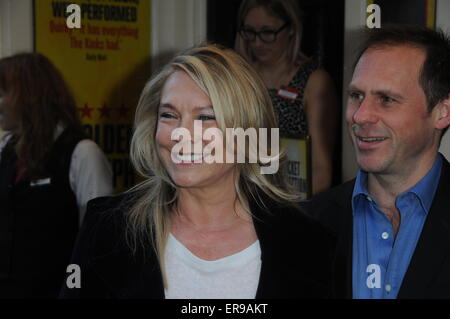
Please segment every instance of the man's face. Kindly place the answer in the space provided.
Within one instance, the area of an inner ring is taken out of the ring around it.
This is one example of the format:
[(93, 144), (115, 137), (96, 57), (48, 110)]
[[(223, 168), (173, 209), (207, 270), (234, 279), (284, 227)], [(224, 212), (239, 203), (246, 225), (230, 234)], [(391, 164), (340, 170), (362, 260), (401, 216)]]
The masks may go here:
[(361, 169), (370, 173), (381, 174), (401, 174), (415, 169), (423, 163), (436, 155), (439, 138), (439, 131), (435, 129), (436, 118), (435, 114), (437, 107), (430, 114), (427, 109), (427, 102), (425, 94), (419, 83), (419, 74), (425, 58), (425, 53), (421, 49), (403, 45), (368, 49), (362, 56), (356, 66), (349, 88), (349, 96), (347, 106), (346, 119), (350, 135), (354, 143), (357, 161)]

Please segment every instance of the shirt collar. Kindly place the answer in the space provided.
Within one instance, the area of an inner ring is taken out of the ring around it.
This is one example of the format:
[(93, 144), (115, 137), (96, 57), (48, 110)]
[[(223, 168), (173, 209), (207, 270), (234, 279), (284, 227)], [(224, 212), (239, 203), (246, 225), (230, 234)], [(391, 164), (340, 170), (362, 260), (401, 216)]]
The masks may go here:
[[(440, 178), (442, 163), (442, 155), (438, 153), (432, 167), (428, 172), (416, 185), (399, 195), (397, 199), (408, 193), (412, 193), (416, 195), (420, 202), (424, 213), (427, 214), (431, 206)], [(362, 197), (369, 201), (372, 201), (370, 195), (367, 190), (367, 181), (368, 175), (366, 171), (359, 170), (356, 179), (354, 189), (352, 195), (353, 214), (355, 212), (355, 208), (358, 200)]]
[(367, 181), (368, 175), (365, 171), (359, 170), (356, 179), (352, 195), (352, 205), (353, 209), (352, 210), (354, 215), (355, 213), (358, 201), (370, 198), (370, 196), (367, 190)]
[(355, 184), (352, 197), (354, 198), (355, 196), (360, 195), (364, 195), (368, 196), (369, 195), (367, 189), (367, 181), (368, 175), (365, 171), (359, 170), (358, 174), (357, 175)]
[(424, 177), (414, 186), (410, 189), (399, 195), (399, 197), (407, 193), (413, 193), (418, 197), (420, 201), (425, 214), (427, 214), (430, 208), (436, 191), (439, 183), (441, 173), (442, 161), (442, 156), (439, 152), (436, 157), (435, 161), (432, 167)]

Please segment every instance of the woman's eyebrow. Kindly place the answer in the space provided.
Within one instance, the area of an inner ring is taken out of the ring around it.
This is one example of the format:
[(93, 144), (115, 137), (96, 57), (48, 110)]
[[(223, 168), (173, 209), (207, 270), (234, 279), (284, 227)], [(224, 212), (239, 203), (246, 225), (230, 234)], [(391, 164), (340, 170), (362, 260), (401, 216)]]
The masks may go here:
[(206, 105), (208, 106), (200, 106), (194, 107), (194, 110), (202, 111), (207, 110), (213, 110), (213, 107), (210, 105)]
[(176, 110), (176, 109), (172, 104), (168, 103), (163, 103), (159, 105), (159, 108), (167, 108), (171, 109)]
[[(207, 105), (205, 106), (197, 106), (192, 109), (196, 111), (213, 110), (213, 107), (211, 105)], [(159, 105), (159, 108), (166, 108), (174, 110), (177, 110), (177, 108), (173, 105), (169, 103), (163, 103)]]

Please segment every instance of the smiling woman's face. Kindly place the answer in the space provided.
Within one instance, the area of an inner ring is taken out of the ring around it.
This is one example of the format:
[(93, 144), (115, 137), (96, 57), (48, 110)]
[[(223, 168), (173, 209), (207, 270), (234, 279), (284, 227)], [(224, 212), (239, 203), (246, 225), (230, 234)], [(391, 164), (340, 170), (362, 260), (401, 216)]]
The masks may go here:
[[(223, 185), (234, 181), (235, 164), (225, 163), (204, 163), (201, 150), (197, 155), (197, 148), (202, 150), (210, 141), (204, 141), (202, 137), (196, 138), (194, 132), (194, 120), (202, 121), (202, 132), (209, 128), (218, 128), (211, 100), (185, 72), (175, 71), (167, 80), (163, 88), (158, 113), (157, 129), (155, 138), (159, 156), (172, 181), (179, 187), (209, 187), (215, 185)], [(171, 154), (172, 150), (179, 140), (171, 140), (172, 132), (178, 128), (184, 128), (188, 130), (192, 138), (191, 143), (191, 153), (182, 151), (174, 156), (180, 163), (173, 162)], [(194, 163), (200, 159), (202, 159), (202, 163)], [(194, 144), (201, 147), (194, 148)]]

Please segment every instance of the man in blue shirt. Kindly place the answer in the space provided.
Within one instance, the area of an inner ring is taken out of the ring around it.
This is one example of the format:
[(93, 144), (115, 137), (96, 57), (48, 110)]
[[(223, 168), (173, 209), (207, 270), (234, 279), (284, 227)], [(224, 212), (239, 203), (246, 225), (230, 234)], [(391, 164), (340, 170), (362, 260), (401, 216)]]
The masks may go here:
[(450, 165), (438, 151), (441, 139), (450, 123), (450, 39), (443, 33), (420, 27), (391, 25), (380, 29), (369, 30), (367, 39), (357, 61), (349, 88), (346, 119), (360, 169), (355, 179), (316, 197), (306, 204), (307, 210), (336, 232), (339, 240), (335, 269), (335, 289), (337, 297), (358, 298), (450, 298)]

